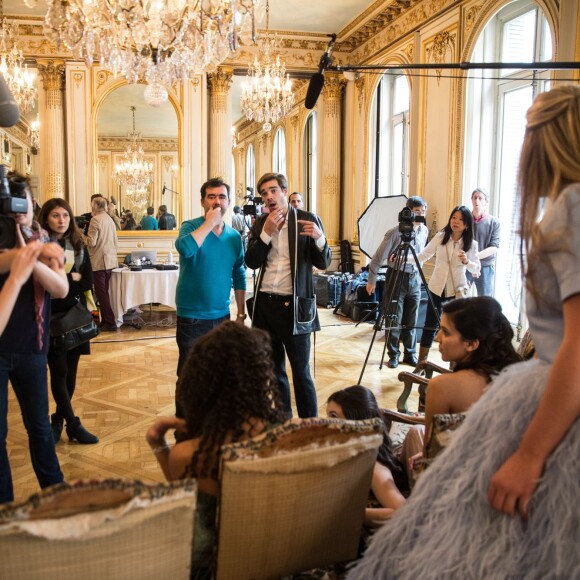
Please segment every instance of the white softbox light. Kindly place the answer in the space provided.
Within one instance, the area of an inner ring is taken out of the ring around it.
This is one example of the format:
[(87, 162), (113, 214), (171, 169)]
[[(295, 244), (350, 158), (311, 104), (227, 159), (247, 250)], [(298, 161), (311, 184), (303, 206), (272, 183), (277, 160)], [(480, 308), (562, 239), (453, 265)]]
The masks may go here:
[(371, 258), (382, 241), (386, 232), (390, 229), (398, 225), (398, 215), (405, 206), (408, 198), (402, 194), (398, 196), (382, 197), (374, 198), (358, 220), (359, 247), (362, 252)]

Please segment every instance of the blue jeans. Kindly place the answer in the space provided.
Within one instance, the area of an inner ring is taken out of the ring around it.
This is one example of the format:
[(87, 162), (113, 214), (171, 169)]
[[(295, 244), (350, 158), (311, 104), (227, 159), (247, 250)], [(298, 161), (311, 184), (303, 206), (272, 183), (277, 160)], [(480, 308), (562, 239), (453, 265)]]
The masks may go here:
[(29, 440), (29, 447), (33, 468), (40, 486), (44, 488), (63, 481), (64, 479), (56, 453), (48, 412), (47, 355), (37, 354), (22, 354), (0, 353), (0, 503), (13, 501), (13, 487), (10, 467), (6, 445), (7, 431), (8, 391), (8, 381), (10, 380), (18, 401)]
[[(177, 369), (178, 380), (177, 384), (179, 389), (179, 379), (181, 372), (191, 348), (197, 340), (224, 322), (231, 319), (229, 315), (215, 319), (198, 319), (181, 317), (177, 316), (176, 341), (178, 346), (179, 354)], [(177, 389), (176, 392), (176, 417), (184, 418), (182, 406), (177, 401)]]
[(300, 418), (314, 417), (318, 416), (317, 399), (315, 386), (311, 376), (309, 360), (310, 361), (311, 333), (293, 335), (293, 300), (281, 300), (274, 298), (268, 298), (267, 294), (259, 293), (255, 305), (255, 310), (253, 318), (254, 326), (267, 331), (270, 336), (272, 343), (276, 377), (278, 381), (279, 392), (287, 417), (292, 417), (290, 386), (286, 368), (285, 360), (287, 356), (291, 366), (297, 410)]
[[(420, 278), (417, 272), (410, 274), (402, 274), (400, 289), (396, 312), (395, 328), (390, 329), (388, 344), (388, 354), (390, 358), (397, 357), (400, 355), (399, 346), (399, 340), (402, 335), (405, 356), (410, 357), (416, 354), (416, 324), (419, 305), (421, 297)], [(389, 276), (395, 274), (393, 269), (386, 270)]]
[(495, 271), (495, 264), (481, 265), (481, 272), (479, 278), (473, 278), (468, 271), (467, 276), (468, 280), (472, 280), (476, 287), (478, 296), (493, 296)]

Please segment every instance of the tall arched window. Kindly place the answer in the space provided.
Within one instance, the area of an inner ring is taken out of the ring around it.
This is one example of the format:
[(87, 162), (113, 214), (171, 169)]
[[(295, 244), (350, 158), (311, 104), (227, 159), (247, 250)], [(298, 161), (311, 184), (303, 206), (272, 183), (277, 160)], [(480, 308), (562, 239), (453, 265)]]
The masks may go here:
[(410, 96), (407, 78), (401, 72), (390, 72), (384, 74), (377, 87), (373, 100), (371, 111), (370, 151), (373, 153), (370, 162), (370, 176), (371, 182), (369, 186), (370, 197), (374, 197), (407, 194), (408, 186), (408, 150), (409, 100)]
[(316, 113), (312, 112), (309, 116), (306, 122), (304, 134), (304, 193), (304, 198), (305, 208), (309, 211), (316, 213), (316, 203), (317, 165), (317, 122)]
[[(490, 193), (489, 211), (501, 221), (500, 247), (496, 259), (495, 296), (500, 302), (506, 315), (513, 324), (520, 324), (523, 308), (517, 215), (519, 204), (517, 188), (517, 170), (525, 128), (525, 113), (538, 93), (549, 89), (549, 72), (514, 69), (505, 69), (497, 71), (470, 73), (467, 84), (463, 191), (465, 203), (469, 206), (472, 191), (477, 187), (482, 187)], [(478, 39), (471, 60), (477, 62), (525, 62), (550, 60), (552, 56), (552, 45), (549, 27), (546, 19), (538, 5), (529, 0), (517, 0), (502, 8), (489, 22)]]
[(272, 163), (273, 171), (279, 173), (286, 174), (286, 146), (284, 129), (281, 127), (276, 130), (273, 146), (273, 161)]
[(250, 187), (257, 196), (257, 192), (255, 192), (256, 179), (255, 178), (255, 162), (254, 149), (251, 143), (248, 147), (246, 157), (246, 187)]

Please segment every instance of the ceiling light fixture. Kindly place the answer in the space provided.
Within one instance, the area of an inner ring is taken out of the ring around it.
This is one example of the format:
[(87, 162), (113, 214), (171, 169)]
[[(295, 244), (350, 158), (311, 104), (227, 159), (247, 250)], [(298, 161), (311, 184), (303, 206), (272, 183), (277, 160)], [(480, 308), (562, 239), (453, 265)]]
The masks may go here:
[(130, 84), (144, 79), (149, 85), (162, 85), (166, 88), (214, 68), (238, 48), (240, 37), (249, 36), (255, 39), (255, 15), (262, 0), (48, 0), (48, 9), (45, 20), (44, 34), (59, 46), (64, 45), (73, 52), (75, 57), (84, 59), (88, 67), (98, 58), (102, 66), (125, 77)]
[(0, 72), (3, 76), (11, 92), (19, 107), (21, 114), (25, 113), (33, 108), (37, 95), (37, 90), (34, 85), (34, 81), (35, 75), (29, 71), (22, 52), (17, 46), (18, 30), (18, 26), (15, 22), (9, 23), (3, 15), (3, 2), (0, 0)]
[(135, 120), (135, 116), (136, 106), (131, 106), (133, 126), (133, 130), (127, 134), (130, 142), (125, 151), (122, 163), (116, 165), (114, 176), (119, 185), (125, 186), (126, 192), (142, 190), (146, 188), (153, 180), (153, 164), (145, 161), (145, 156), (141, 142), (141, 133), (136, 131)]
[(249, 66), (247, 76), (242, 86), (241, 105), (242, 112), (248, 120), (263, 123), (262, 128), (267, 132), (271, 130), (272, 124), (288, 114), (292, 108), (294, 101), (291, 80), (286, 74), (285, 63), (280, 57), (277, 36), (269, 34), (269, 0), (266, 1), (266, 33), (259, 41), (259, 54)]

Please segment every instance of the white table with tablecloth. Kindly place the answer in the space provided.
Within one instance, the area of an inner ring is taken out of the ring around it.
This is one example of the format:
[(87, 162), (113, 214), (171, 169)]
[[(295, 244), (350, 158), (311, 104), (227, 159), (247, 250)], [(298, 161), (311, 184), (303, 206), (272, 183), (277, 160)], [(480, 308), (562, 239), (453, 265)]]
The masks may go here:
[(123, 323), (123, 316), (128, 310), (142, 304), (157, 303), (176, 308), (175, 300), (176, 288), (179, 274), (179, 270), (167, 270), (145, 269), (141, 271), (132, 271), (126, 268), (117, 268), (112, 271), (109, 288), (111, 304), (118, 327)]

